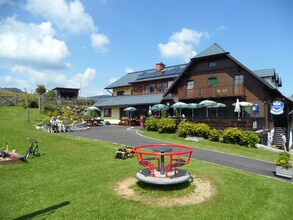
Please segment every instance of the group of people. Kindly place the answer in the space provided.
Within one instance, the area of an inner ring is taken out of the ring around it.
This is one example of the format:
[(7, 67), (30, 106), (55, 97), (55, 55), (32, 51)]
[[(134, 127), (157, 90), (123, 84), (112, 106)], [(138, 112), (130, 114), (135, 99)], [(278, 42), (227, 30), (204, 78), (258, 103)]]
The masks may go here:
[(62, 119), (61, 121), (59, 118), (58, 116), (57, 119), (53, 116), (52, 116), (49, 122), (48, 128), (48, 132), (52, 133), (55, 132), (65, 132), (66, 130), (65, 124), (64, 126)]

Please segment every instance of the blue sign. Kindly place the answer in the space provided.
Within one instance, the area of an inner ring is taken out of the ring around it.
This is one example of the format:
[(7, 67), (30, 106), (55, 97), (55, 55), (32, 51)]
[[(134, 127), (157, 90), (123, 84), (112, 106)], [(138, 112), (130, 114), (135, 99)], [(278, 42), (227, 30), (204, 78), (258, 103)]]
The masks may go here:
[(279, 101), (273, 101), (275, 102), (271, 103), (271, 108), (270, 112), (275, 115), (278, 115), (283, 114), (284, 106), (283, 102)]

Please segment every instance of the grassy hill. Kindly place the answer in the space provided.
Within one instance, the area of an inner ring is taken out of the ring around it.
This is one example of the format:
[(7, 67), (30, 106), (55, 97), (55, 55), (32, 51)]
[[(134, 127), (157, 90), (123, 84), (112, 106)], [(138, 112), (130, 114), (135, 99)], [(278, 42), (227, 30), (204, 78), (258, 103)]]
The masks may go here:
[[(135, 201), (116, 194), (117, 184), (134, 176), (141, 167), (135, 158), (124, 160), (118, 160), (114, 158), (114, 153), (118, 146), (107, 142), (74, 137), (40, 131), (35, 129), (34, 125), (41, 121), (45, 116), (38, 113), (36, 109), (30, 109), (30, 121), (26, 121), (26, 110), (20, 107), (0, 107), (0, 145), (4, 148), (7, 141), (10, 149), (14, 149), (18, 152), (24, 154), (29, 144), (27, 137), (39, 140), (40, 151), (45, 155), (41, 157), (29, 157), (28, 162), (11, 165), (0, 165), (1, 176), (0, 181), (1, 188), (0, 195), (0, 219), (180, 219), (291, 219), (293, 215), (292, 205), (293, 201), (293, 185), (288, 183), (246, 172), (193, 160), (184, 168), (197, 178), (210, 181), (214, 191), (212, 197), (205, 201), (197, 204), (181, 205), (176, 205), (168, 207), (161, 207), (155, 202), (157, 197), (175, 201), (182, 196), (186, 196), (193, 191), (197, 191), (189, 184), (180, 188), (164, 188), (148, 186), (138, 183), (133, 186), (134, 190), (143, 197), (146, 201)], [(146, 202), (153, 199), (153, 203)]]

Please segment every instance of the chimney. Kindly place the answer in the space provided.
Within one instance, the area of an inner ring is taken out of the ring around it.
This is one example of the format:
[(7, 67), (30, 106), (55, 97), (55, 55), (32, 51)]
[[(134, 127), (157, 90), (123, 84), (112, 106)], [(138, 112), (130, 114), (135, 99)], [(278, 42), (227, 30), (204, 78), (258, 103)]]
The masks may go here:
[(165, 68), (165, 64), (161, 62), (157, 62), (159, 63), (156, 63), (156, 71), (160, 72), (161, 70)]

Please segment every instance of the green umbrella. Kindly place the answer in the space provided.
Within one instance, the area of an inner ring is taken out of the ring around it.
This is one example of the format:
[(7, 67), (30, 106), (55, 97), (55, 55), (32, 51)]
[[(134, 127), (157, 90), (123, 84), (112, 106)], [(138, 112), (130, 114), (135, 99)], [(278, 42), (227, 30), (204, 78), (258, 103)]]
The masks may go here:
[(206, 117), (208, 117), (208, 107), (216, 106), (217, 104), (217, 102), (210, 100), (205, 100), (199, 103), (199, 104), (204, 107), (206, 107)]
[(194, 117), (194, 109), (201, 108), (202, 106), (196, 103), (189, 103), (188, 105), (187, 103), (187, 108), (192, 109), (192, 117)]
[(168, 110), (169, 108), (169, 106), (162, 104), (156, 104), (150, 108), (152, 109), (150, 110), (155, 111), (159, 111), (159, 117), (160, 115), (160, 111), (163, 110)]
[(184, 108), (188, 108), (188, 105), (186, 103), (182, 102), (179, 102), (175, 103), (170, 107), (175, 108), (179, 108), (180, 110), (180, 118), (181, 116), (181, 109)]
[(226, 107), (226, 105), (222, 103), (217, 103), (217, 105), (208, 107), (209, 108), (216, 108), (216, 115), (218, 118), (218, 108)]
[(131, 112), (136, 111), (138, 110), (134, 107), (128, 107), (124, 109), (124, 111), (128, 111), (129, 113), (129, 119), (130, 117)]

